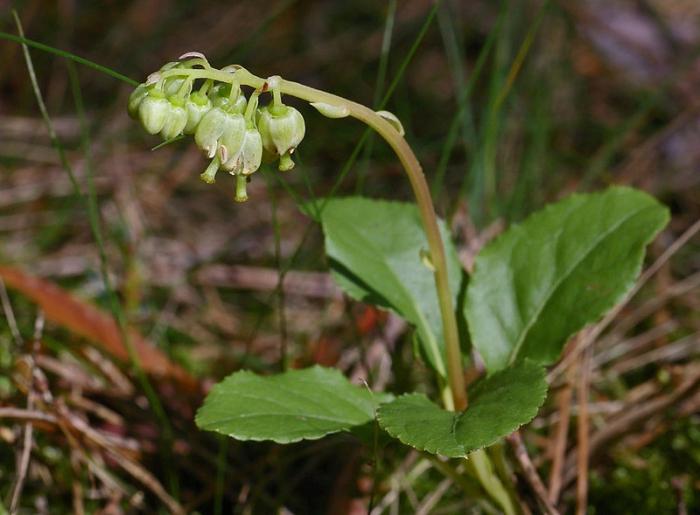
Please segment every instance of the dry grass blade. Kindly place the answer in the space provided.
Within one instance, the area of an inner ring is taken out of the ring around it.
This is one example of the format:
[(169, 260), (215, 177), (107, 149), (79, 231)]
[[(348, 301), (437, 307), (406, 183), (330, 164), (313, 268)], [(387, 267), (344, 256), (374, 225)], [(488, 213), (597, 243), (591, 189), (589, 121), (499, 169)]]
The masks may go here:
[(588, 490), (589, 454), (589, 411), (588, 413), (590, 381), (592, 349), (589, 347), (584, 350), (584, 356), (582, 361), (577, 389), (578, 422), (577, 429), (578, 436), (577, 459), (577, 487), (576, 491), (577, 495), (576, 512), (577, 515), (585, 515), (587, 510)]
[(613, 339), (606, 338), (600, 341), (600, 345), (597, 347), (604, 349), (594, 355), (593, 368), (597, 369), (614, 361), (629, 355), (633, 356), (644, 350), (658, 341), (658, 339), (666, 336), (675, 331), (681, 326), (677, 320), (671, 319), (661, 323), (642, 333), (622, 341), (617, 342)]
[[(24, 428), (22, 451), (18, 459), (15, 483), (11, 496), (10, 507), (10, 513), (13, 515), (18, 512), (19, 507), (19, 503), (29, 467), (31, 452), (33, 444), (33, 432), (34, 428), (31, 421), (26, 421)], [(33, 357), (38, 349), (43, 331), (44, 323), (44, 317), (41, 311), (36, 318), (33, 338), (31, 346), (31, 350), (29, 376), (29, 380), (27, 396), (27, 411), (33, 410), (36, 396), (33, 383), (34, 377), (34, 365), (35, 361)]]
[(659, 364), (669, 362), (678, 361), (689, 358), (700, 353), (699, 342), (700, 344), (700, 331), (678, 340), (642, 354), (632, 356), (624, 360), (618, 362), (609, 370), (618, 376), (640, 368), (646, 365), (657, 363)]
[(143, 467), (137, 463), (125, 457), (110, 450), (105, 452), (114, 459), (123, 469), (148, 488), (158, 497), (173, 514), (180, 515), (184, 515), (185, 511), (181, 505), (167, 493), (159, 481)]
[(448, 477), (438, 484), (433, 490), (420, 504), (415, 512), (416, 515), (429, 515), (448, 490), (452, 484), (452, 482)]
[(0, 297), (4, 314), (7, 320), (10, 331), (17, 346), (21, 347), (23, 341), (19, 331), (14, 313), (4, 282), (0, 277)]
[(36, 410), (30, 410), (21, 408), (7, 407), (0, 407), (0, 419), (6, 418), (30, 421), (35, 422), (42, 422), (52, 424), (57, 423), (57, 418), (52, 414)]
[(571, 383), (575, 375), (575, 366), (567, 370), (567, 381), (563, 388), (557, 395), (557, 401), (559, 420), (556, 426), (552, 447), (552, 461), (548, 489), (548, 498), (553, 505), (558, 502), (562, 485), (562, 476), (564, 469), (568, 433), (570, 421), (571, 407), (573, 389)]
[(558, 515), (559, 512), (552, 503), (549, 498), (548, 493), (538, 473), (529, 456), (519, 431), (516, 431), (506, 438), (513, 449), (516, 458), (524, 474), (526, 479), (545, 511), (549, 515)]
[(248, 266), (236, 266), (210, 265), (200, 270), (197, 275), (197, 281), (203, 285), (262, 291), (275, 291), (279, 286), (279, 281), (283, 280), (282, 286), (284, 293), (289, 294), (306, 296), (316, 298), (341, 298), (343, 293), (328, 273), (288, 271), (283, 275), (276, 269)]
[(620, 319), (612, 328), (609, 335), (599, 340), (601, 347), (606, 348), (610, 347), (612, 338), (617, 335), (624, 334), (667, 303), (672, 299), (683, 296), (691, 292), (700, 290), (700, 272), (697, 272), (669, 286), (666, 290), (655, 296), (642, 304), (633, 311)]

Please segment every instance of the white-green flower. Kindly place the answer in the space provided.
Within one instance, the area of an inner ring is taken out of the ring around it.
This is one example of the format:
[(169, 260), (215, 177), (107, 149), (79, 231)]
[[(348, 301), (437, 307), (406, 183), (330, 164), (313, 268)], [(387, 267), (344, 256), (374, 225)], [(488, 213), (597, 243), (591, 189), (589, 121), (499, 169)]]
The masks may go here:
[(138, 113), (140, 122), (146, 131), (150, 134), (157, 134), (163, 129), (170, 112), (170, 103), (165, 97), (162, 91), (155, 89), (150, 89), (139, 105)]
[(259, 109), (257, 115), (257, 125), (261, 135), (264, 148), (269, 152), (280, 156), (279, 170), (285, 171), (295, 167), (291, 155), (302, 141), (305, 134), (305, 122), (300, 112), (291, 106), (276, 106), (272, 104)]

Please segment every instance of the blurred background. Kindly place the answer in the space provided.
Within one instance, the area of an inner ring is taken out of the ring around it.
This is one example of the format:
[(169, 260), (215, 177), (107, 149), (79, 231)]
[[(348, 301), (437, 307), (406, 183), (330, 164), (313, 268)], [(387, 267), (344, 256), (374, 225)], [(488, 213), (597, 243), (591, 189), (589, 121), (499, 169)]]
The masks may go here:
[[(355, 121), (329, 119), (290, 99), (305, 115), (307, 131), (293, 172), (282, 174), (268, 167), (253, 175), (247, 204), (233, 203), (233, 179), (224, 176), (212, 187), (198, 180), (207, 163), (189, 137), (154, 151), (159, 142), (125, 114), (130, 86), (106, 74), (34, 48), (29, 50), (55, 140), (40, 112), (20, 44), (0, 39), (0, 274), (4, 321), (0, 323), (0, 492), (8, 509), (13, 501), (25, 513), (428, 513), (489, 512), (418, 455), (395, 444), (368, 446), (348, 435), (286, 446), (230, 442), (197, 430), (191, 420), (206, 388), (234, 370), (278, 371), (282, 354), (293, 367), (319, 363), (340, 368), (352, 379), (367, 378), (373, 388), (403, 391), (432, 378), (412, 356), (411, 330), (394, 316), (344, 298), (327, 273), (320, 228), (298, 209), (304, 202), (335, 194), (411, 200), (411, 190), (390, 148)], [(672, 209), (673, 221), (650, 248), (647, 267), (662, 256), (658, 269), (592, 349), (583, 375), (579, 360), (554, 370), (549, 401), (523, 434), (530, 456), (561, 513), (572, 512), (577, 500), (576, 474), (587, 477), (589, 513), (700, 513), (700, 346), (700, 240), (694, 236), (700, 209), (700, 2), (689, 0), (462, 1), (458, 0), (238, 0), (230, 2), (167, 0), (85, 2), (62, 0), (0, 1), (0, 31), (18, 34), (10, 9), (16, 9), (27, 37), (104, 65), (138, 81), (186, 51), (204, 52), (215, 67), (239, 63), (261, 77), (277, 74), (397, 114), (426, 173), (439, 212), (449, 223), (467, 269), (483, 243), (545, 204), (576, 191), (595, 191), (612, 184), (632, 185), (653, 194)], [(138, 348), (157, 348), (142, 355), (144, 375), (130, 367), (115, 318), (135, 331), (130, 338)], [(591, 438), (585, 444), (590, 464), (577, 466), (577, 419), (584, 408)], [(535, 506), (529, 486), (505, 449), (509, 470), (525, 505)]]

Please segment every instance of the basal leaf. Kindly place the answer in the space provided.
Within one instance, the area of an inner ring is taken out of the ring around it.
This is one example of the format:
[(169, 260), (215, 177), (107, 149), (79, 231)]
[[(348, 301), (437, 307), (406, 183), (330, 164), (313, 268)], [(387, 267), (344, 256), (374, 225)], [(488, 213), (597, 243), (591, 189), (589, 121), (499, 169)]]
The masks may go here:
[(465, 308), (473, 343), (481, 354), (490, 373), (499, 370), (519, 359), (526, 358), (545, 365), (556, 361), (568, 337), (588, 324), (595, 321), (622, 299), (632, 286), (640, 271), (646, 246), (665, 225), (669, 217), (667, 209), (646, 193), (625, 187), (613, 187), (601, 193), (573, 195), (532, 215), (521, 224), (514, 226), (482, 250), (476, 261), (475, 271), (468, 288)]
[[(413, 204), (373, 200), (359, 197), (329, 200), (321, 216), (325, 239), (326, 251), (331, 263), (332, 273), (341, 287), (353, 298), (392, 309), (416, 327), (424, 355), (432, 367), (442, 375), (446, 375), (442, 326), (434, 280), (434, 274), (421, 255), (429, 249), (417, 207)], [(441, 222), (441, 231), (447, 254), (450, 283), (453, 295), (457, 296), (462, 276), (461, 267), (447, 230)]]
[(199, 428), (218, 432), (242, 440), (270, 440), (280, 443), (290, 443), (305, 439), (317, 439), (329, 434), (351, 429), (373, 420), (378, 403), (389, 400), (391, 396), (369, 391), (366, 387), (351, 384), (338, 370), (316, 366), (306, 369), (289, 371), (279, 375), (261, 376), (248, 371), (240, 371), (229, 376), (213, 388), (195, 417)]
[(469, 391), (469, 408), (464, 412), (451, 412), (442, 409), (422, 394), (408, 394), (380, 406), (378, 412), (379, 425), (397, 439), (414, 448), (449, 457), (461, 457), (475, 450), (488, 446), (533, 419), (545, 399), (547, 388), (544, 368), (526, 360), (480, 381)]

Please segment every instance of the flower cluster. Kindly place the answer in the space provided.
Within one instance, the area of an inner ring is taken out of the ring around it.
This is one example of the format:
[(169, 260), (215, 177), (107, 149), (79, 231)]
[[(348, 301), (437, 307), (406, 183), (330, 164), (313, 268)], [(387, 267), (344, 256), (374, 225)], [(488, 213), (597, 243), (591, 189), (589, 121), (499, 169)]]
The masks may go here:
[[(182, 56), (179, 61), (166, 64), (132, 92), (128, 105), (129, 114), (138, 121), (149, 134), (160, 134), (164, 141), (170, 141), (185, 135), (193, 135), (196, 143), (211, 161), (201, 177), (206, 183), (213, 183), (217, 172), (222, 169), (237, 177), (235, 201), (247, 201), (246, 184), (249, 176), (260, 168), (262, 161), (271, 162), (278, 160), (278, 170), (286, 171), (295, 167), (291, 156), (304, 137), (305, 131), (304, 119), (298, 110), (282, 103), (278, 77), (272, 77), (246, 97), (236, 79), (236, 73), (241, 67), (231, 66), (219, 70), (212, 68), (202, 54), (192, 52)], [(259, 106), (259, 96), (266, 91), (272, 92), (272, 100), (267, 106)]]

